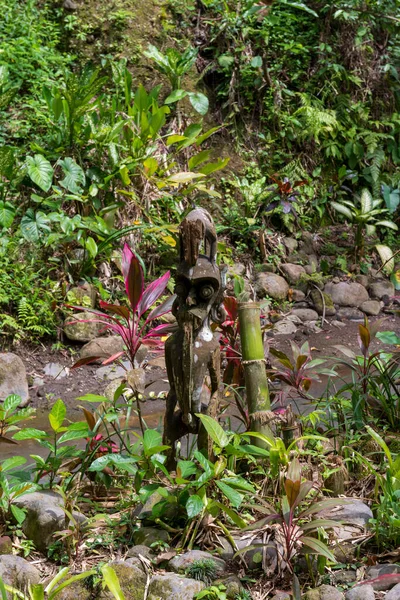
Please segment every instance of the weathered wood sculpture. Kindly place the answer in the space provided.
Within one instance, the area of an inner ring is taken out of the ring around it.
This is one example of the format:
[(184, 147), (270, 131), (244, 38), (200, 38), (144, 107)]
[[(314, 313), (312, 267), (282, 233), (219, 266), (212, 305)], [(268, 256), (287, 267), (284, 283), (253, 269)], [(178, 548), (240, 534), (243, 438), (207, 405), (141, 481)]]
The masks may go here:
[[(217, 413), (220, 377), (220, 349), (219, 344), (210, 327), (211, 321), (222, 322), (225, 318), (222, 303), (224, 287), (224, 279), (216, 263), (217, 239), (214, 223), (209, 213), (205, 210), (198, 208), (191, 211), (180, 225), (180, 263), (177, 271), (175, 292), (176, 298), (172, 310), (180, 329), (167, 340), (165, 347), (166, 365), (170, 388), (167, 399), (164, 426), (164, 443), (170, 447), (167, 465), (171, 470), (175, 465), (175, 442), (188, 433), (198, 434), (198, 448), (211, 454), (211, 445), (196, 413), (205, 412), (210, 416), (215, 418)], [(209, 374), (211, 385), (211, 397), (207, 408), (201, 406), (201, 398), (204, 382)]]

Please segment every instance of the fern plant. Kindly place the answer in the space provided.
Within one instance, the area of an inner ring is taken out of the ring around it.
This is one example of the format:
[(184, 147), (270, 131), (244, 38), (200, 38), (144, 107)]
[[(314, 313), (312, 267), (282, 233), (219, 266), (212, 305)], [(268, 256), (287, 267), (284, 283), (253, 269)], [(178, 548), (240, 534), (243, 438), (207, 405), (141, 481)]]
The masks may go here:
[(370, 235), (374, 234), (377, 227), (389, 228), (396, 231), (398, 227), (393, 221), (380, 218), (388, 214), (387, 209), (381, 207), (383, 200), (382, 198), (374, 199), (372, 195), (368, 189), (364, 188), (361, 192), (361, 196), (355, 196), (355, 201), (345, 200), (341, 202), (331, 202), (331, 206), (339, 213), (345, 216), (348, 221), (354, 224), (355, 228), (355, 255), (357, 260), (363, 255), (364, 247), (365, 234)]

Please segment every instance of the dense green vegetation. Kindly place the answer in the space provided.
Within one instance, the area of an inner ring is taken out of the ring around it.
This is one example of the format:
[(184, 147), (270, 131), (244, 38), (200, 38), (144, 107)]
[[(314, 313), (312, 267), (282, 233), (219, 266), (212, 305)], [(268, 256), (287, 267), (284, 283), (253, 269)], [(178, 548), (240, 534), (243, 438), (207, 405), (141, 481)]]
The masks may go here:
[[(250, 251), (256, 263), (265, 258), (259, 232), (274, 230), (289, 232), (354, 220), (348, 208), (332, 210), (347, 200), (357, 206), (357, 195), (366, 187), (383, 210), (380, 220), (398, 222), (400, 193), (399, 161), (399, 44), (400, 28), (395, 1), (291, 2), (284, 0), (256, 4), (248, 1), (234, 3), (212, 0), (197, 3), (170, 0), (157, 15), (156, 37), (139, 39), (135, 19), (143, 18), (140, 5), (133, 7), (127, 0), (117, 3), (108, 16), (88, 3), (71, 11), (52, 2), (10, 0), (1, 2), (0, 35), (3, 41), (0, 56), (0, 186), (1, 265), (12, 282), (17, 278), (7, 257), (15, 246), (41, 269), (43, 262), (51, 263), (50, 278), (71, 283), (83, 278), (96, 278), (100, 263), (109, 262), (120, 238), (129, 232), (141, 255), (167, 255), (176, 243), (176, 227), (185, 208), (195, 200), (216, 211), (220, 233), (225, 234), (227, 245), (221, 247), (223, 260), (229, 260), (233, 252)], [(0, 310), (9, 314), (29, 336), (29, 331), (17, 314), (20, 292), (2, 293)], [(386, 224), (374, 239), (396, 250), (396, 236), (387, 232)], [(176, 22), (180, 24), (178, 40), (169, 36)], [(55, 331), (56, 319), (47, 324), (41, 333)], [(12, 332), (11, 320), (2, 332)], [(213, 175), (223, 167), (223, 178)], [(50, 281), (46, 293), (53, 294)]]

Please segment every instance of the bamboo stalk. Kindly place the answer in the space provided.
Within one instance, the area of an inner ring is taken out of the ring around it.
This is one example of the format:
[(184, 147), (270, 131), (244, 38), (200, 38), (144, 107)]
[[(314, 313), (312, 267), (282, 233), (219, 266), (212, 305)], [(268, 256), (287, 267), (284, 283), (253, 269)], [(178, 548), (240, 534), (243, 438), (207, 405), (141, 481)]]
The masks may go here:
[(265, 366), (264, 350), (260, 320), (260, 307), (259, 303), (253, 302), (239, 302), (238, 307), (242, 355), (242, 363), (244, 368), (246, 389), (247, 402), (251, 427), (251, 430), (271, 436), (271, 431), (268, 424), (270, 419), (270, 398)]

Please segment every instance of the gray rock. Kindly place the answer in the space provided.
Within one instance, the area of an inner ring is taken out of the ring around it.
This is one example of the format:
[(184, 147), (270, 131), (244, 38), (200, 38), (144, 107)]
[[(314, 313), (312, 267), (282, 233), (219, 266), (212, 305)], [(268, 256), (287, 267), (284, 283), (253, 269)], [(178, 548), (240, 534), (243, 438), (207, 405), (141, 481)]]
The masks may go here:
[(308, 274), (315, 273), (318, 269), (319, 262), (316, 254), (310, 253), (312, 254), (308, 254), (308, 266), (311, 267), (312, 271)]
[(346, 324), (340, 321), (336, 320), (332, 320), (331, 323), (334, 327), (341, 328), (345, 328), (346, 326)]
[[(369, 521), (373, 516), (371, 509), (364, 503), (362, 501), (355, 498), (348, 498), (346, 499), (338, 499), (339, 505), (333, 508), (322, 511), (318, 513), (319, 517), (342, 522), (366, 527)], [(346, 500), (346, 504), (340, 504), (340, 502)]]
[(315, 252), (316, 248), (316, 244), (313, 233), (307, 231), (303, 231), (301, 237), (300, 247), (301, 251), (302, 251), (308, 254), (312, 254)]
[(40, 572), (30, 563), (24, 559), (18, 556), (10, 555), (0, 555), (0, 576), (5, 584), (12, 586), (20, 590), (24, 590), (28, 585), (29, 583), (34, 584), (38, 584), (40, 580)]
[(363, 302), (360, 306), (360, 310), (366, 314), (370, 316), (376, 316), (380, 313), (381, 307), (381, 305), (379, 301), (375, 300), (369, 300), (365, 302)]
[(353, 282), (341, 282), (339, 283), (327, 283), (324, 289), (325, 293), (329, 294), (332, 298), (333, 303), (342, 306), (357, 307), (370, 298), (367, 291), (361, 284)]
[[(22, 526), (23, 531), (27, 538), (33, 541), (37, 550), (45, 552), (50, 545), (54, 542), (54, 533), (61, 530), (65, 529), (65, 514), (62, 509), (63, 503), (62, 497), (52, 491), (40, 491), (27, 494), (13, 501), (18, 507), (26, 510), (27, 514)], [(82, 522), (87, 519), (80, 513), (74, 511), (73, 515), (75, 519)]]
[(127, 558), (138, 558), (139, 556), (140, 555), (150, 560), (152, 556), (152, 552), (150, 548), (144, 545), (136, 545), (129, 548), (129, 549), (127, 553)]
[(368, 568), (366, 574), (366, 583), (371, 584), (375, 591), (385, 591), (391, 588), (400, 582), (400, 566), (396, 564), (388, 563), (384, 564), (378, 564)]
[(369, 290), (371, 297), (380, 300), (383, 296), (388, 295), (389, 297), (395, 295), (395, 290), (394, 285), (391, 281), (385, 280), (379, 280), (374, 282), (369, 285)]
[(281, 263), (280, 268), (283, 272), (286, 279), (292, 284), (296, 284), (299, 280), (301, 276), (305, 274), (305, 270), (302, 266), (295, 264), (287, 263), (282, 265)]
[(102, 329), (104, 329), (104, 325), (96, 321), (99, 317), (94, 314), (84, 311), (67, 318), (64, 323), (64, 332), (69, 340), (83, 342), (88, 342), (100, 336)]
[(360, 274), (355, 277), (355, 281), (360, 284), (364, 286), (362, 287), (368, 288), (369, 284), (369, 277), (366, 275)]
[(78, 8), (77, 4), (72, 0), (64, 0), (63, 5), (63, 7), (67, 10), (76, 11)]
[(144, 545), (150, 547), (154, 543), (160, 541), (168, 543), (170, 539), (169, 533), (163, 529), (159, 529), (152, 527), (142, 527), (133, 533), (133, 540), (136, 545)]
[(124, 377), (118, 377), (120, 378), (113, 379), (106, 387), (104, 391), (104, 396), (110, 400), (112, 402), (119, 399), (122, 395), (121, 393), (118, 398), (114, 398), (117, 390), (123, 382), (127, 388), (127, 385), (126, 378)]
[(329, 585), (322, 585), (318, 587), (307, 591), (303, 598), (306, 600), (344, 600), (344, 594), (338, 590), (334, 587)]
[(375, 600), (375, 596), (373, 587), (369, 585), (359, 585), (346, 592), (345, 599), (348, 600)]
[[(117, 560), (109, 563), (116, 573), (123, 593), (126, 600), (142, 600), (145, 596), (145, 592), (147, 580), (147, 576), (139, 564), (136, 558), (130, 558), (126, 560)], [(107, 593), (106, 598), (114, 598), (114, 596), (109, 596)]]
[(364, 321), (364, 313), (358, 309), (357, 308), (349, 307), (340, 307), (337, 312), (336, 315), (338, 319), (346, 320), (359, 321)]
[(69, 375), (69, 369), (59, 363), (47, 363), (44, 368), (43, 371), (45, 375), (54, 379), (57, 380), (61, 379)]
[(315, 311), (311, 309), (301, 308), (303, 309), (297, 309), (297, 308), (292, 310), (292, 314), (298, 316), (301, 320), (303, 322), (310, 321), (314, 321), (318, 320), (318, 313)]
[(100, 337), (92, 340), (82, 347), (79, 354), (81, 359), (92, 357), (98, 357), (103, 360), (112, 356), (123, 350), (124, 344), (120, 336), (115, 335), (115, 336)]
[(291, 600), (292, 596), (287, 592), (281, 591), (277, 591), (271, 600)]
[(286, 299), (289, 290), (289, 286), (285, 279), (279, 275), (271, 273), (258, 273), (255, 282), (255, 288), (257, 295), (261, 298), (268, 296), (276, 300), (282, 300)]
[(385, 599), (386, 600), (400, 600), (400, 583), (399, 583), (396, 585), (386, 594)]
[(246, 272), (246, 266), (242, 263), (238, 262), (233, 265), (230, 266), (228, 270), (228, 276), (233, 275), (244, 276)]
[(296, 239), (291, 237), (286, 237), (284, 238), (283, 239), (283, 243), (286, 249), (289, 254), (293, 254), (297, 249), (298, 247), (298, 243)]
[[(100, 379), (104, 380), (104, 379), (112, 381), (125, 378), (127, 371), (123, 366), (115, 364), (110, 364), (96, 369), (95, 376)], [(125, 360), (124, 362), (125, 367), (125, 363), (129, 370), (130, 365)]]
[(57, 600), (89, 600), (93, 597), (91, 592), (85, 585), (84, 581), (77, 581), (69, 585), (62, 590), (56, 595)]
[(216, 579), (213, 583), (213, 585), (224, 585), (226, 589), (225, 593), (228, 600), (236, 600), (244, 589), (238, 576), (234, 574), (232, 574)]
[(332, 574), (333, 582), (337, 585), (349, 584), (355, 582), (357, 578), (357, 574), (355, 570), (347, 569), (340, 569), (342, 570), (333, 571)]
[(373, 579), (378, 577), (382, 575), (393, 574), (400, 574), (400, 565), (391, 563), (386, 563), (382, 564), (378, 564), (368, 567), (366, 574), (367, 579)]
[(310, 293), (310, 297), (312, 301), (313, 305), (315, 309), (319, 315), (323, 315), (325, 310), (325, 316), (334, 316), (336, 313), (336, 309), (333, 302), (332, 297), (328, 293), (324, 292), (320, 292), (314, 288)]
[(11, 554), (12, 554), (12, 551), (13, 547), (11, 538), (8, 536), (1, 536), (0, 539), (0, 555)]
[(296, 333), (297, 329), (297, 328), (294, 322), (288, 319), (284, 319), (280, 321), (279, 321), (274, 325), (273, 332), (275, 335), (286, 335)]
[(0, 401), (2, 401), (10, 395), (15, 394), (21, 397), (21, 401), (19, 407), (25, 407), (29, 402), (29, 397), (28, 384), (25, 367), (23, 362), (16, 354), (10, 353), (0, 353)]
[(195, 562), (201, 560), (211, 560), (214, 562), (216, 569), (216, 574), (220, 575), (226, 572), (226, 564), (224, 560), (213, 555), (207, 552), (202, 551), (198, 550), (192, 550), (180, 555), (175, 556), (172, 560), (169, 561), (168, 565), (171, 570), (178, 573), (184, 574), (188, 568)]
[(305, 298), (305, 293), (302, 291), (298, 289), (293, 289), (292, 292), (292, 300), (295, 302), (300, 302), (304, 300)]
[(206, 587), (203, 582), (192, 579), (182, 577), (174, 573), (164, 573), (162, 574), (157, 574), (152, 577), (149, 587), (147, 599), (150, 600), (193, 600), (196, 594)]
[(85, 308), (95, 308), (97, 293), (96, 287), (88, 283), (86, 283), (81, 286), (74, 287), (70, 289), (67, 293), (67, 300), (70, 305), (81, 306)]

